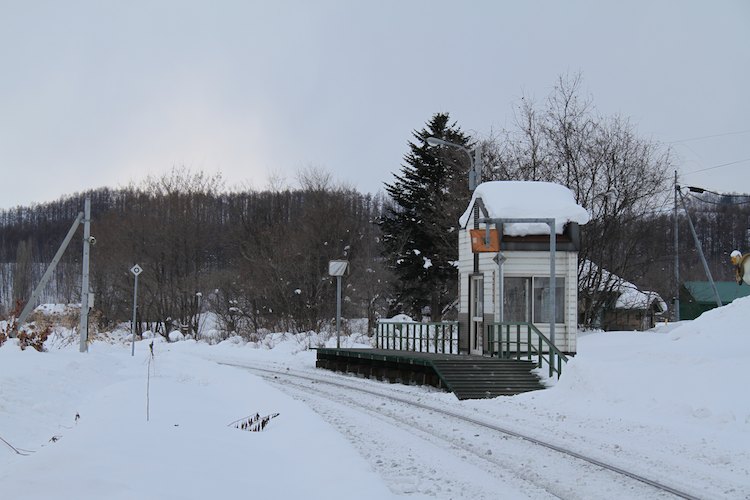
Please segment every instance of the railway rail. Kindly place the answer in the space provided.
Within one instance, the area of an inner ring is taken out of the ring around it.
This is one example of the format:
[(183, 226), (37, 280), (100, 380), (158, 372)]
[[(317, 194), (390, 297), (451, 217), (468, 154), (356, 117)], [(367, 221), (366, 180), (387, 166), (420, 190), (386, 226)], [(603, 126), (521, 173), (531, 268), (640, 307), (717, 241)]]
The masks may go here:
[[(458, 450), (463, 458), (468, 454), (488, 472), (514, 474), (537, 489), (537, 493), (530, 492), (528, 496), (547, 496), (555, 498), (586, 498), (596, 493), (586, 492), (586, 483), (600, 493), (601, 484), (594, 487), (593, 483), (607, 482), (613, 490), (608, 493), (609, 497), (678, 498), (696, 500), (704, 497), (665, 483), (563, 446), (540, 439), (486, 420), (396, 394), (383, 392), (347, 382), (345, 377), (332, 375), (320, 376), (307, 372), (297, 372), (282, 368), (234, 363), (222, 363), (251, 371), (311, 404), (312, 408), (336, 404), (358, 409), (375, 418), (392, 422), (399, 426), (411, 428), (425, 440), (444, 448)], [(420, 423), (419, 413), (426, 411), (445, 419), (444, 425), (438, 426)], [(456, 426), (466, 426), (475, 438), (474, 442), (457, 439), (450, 430)], [(530, 443), (537, 451), (530, 454), (517, 443)], [(542, 472), (533, 472), (529, 467), (530, 462), (546, 469)], [(489, 449), (487, 444), (502, 442), (502, 448)], [(395, 403), (397, 407), (388, 409), (386, 403)], [(539, 450), (544, 450), (546, 457), (539, 458)], [(554, 467), (548, 468), (545, 464), (554, 463)]]

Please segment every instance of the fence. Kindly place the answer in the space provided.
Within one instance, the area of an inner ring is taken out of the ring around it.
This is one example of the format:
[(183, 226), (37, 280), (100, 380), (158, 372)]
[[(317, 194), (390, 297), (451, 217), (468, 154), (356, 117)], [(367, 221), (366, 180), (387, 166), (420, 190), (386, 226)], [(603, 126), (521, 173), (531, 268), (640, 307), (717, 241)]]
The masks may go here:
[(414, 322), (378, 321), (375, 337), (375, 348), (431, 353), (458, 354), (458, 322), (418, 323)]
[(531, 323), (521, 322), (517, 323), (507, 322), (486, 324), (487, 341), (490, 355), (502, 358), (528, 359), (536, 361), (539, 368), (543, 367), (544, 362), (548, 365), (550, 378), (556, 374), (559, 379), (562, 369), (562, 365), (569, 359), (558, 348)]

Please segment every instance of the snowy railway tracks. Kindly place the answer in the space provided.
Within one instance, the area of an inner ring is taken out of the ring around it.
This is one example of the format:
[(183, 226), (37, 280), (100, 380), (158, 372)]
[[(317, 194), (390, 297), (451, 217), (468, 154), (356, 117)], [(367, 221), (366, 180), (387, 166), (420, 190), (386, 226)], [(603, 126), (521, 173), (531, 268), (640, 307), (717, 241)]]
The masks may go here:
[(351, 383), (351, 378), (331, 374), (319, 375), (313, 371), (295, 372), (273, 366), (252, 366), (234, 363), (223, 363), (252, 371), (309, 405), (344, 434), (381, 475), (395, 493), (455, 498), (677, 498), (696, 499), (701, 497), (564, 447), (465, 414), (409, 397)]

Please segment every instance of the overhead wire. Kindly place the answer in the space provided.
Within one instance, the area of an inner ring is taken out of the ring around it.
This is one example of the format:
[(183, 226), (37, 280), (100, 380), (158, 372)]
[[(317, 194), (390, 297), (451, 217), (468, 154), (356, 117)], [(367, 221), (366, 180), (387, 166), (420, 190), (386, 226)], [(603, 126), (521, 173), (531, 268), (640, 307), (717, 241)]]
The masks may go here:
[(750, 161), (750, 158), (746, 158), (744, 159), (738, 160), (714, 166), (696, 170), (682, 174), (683, 176), (706, 171), (720, 168), (749, 161)]
[(666, 142), (666, 144), (673, 144), (693, 141), (706, 139), (713, 138), (721, 137), (733, 135), (739, 135), (746, 134), (750, 133), (750, 130), (743, 130), (741, 131), (736, 131), (709, 135), (689, 138), (672, 141)]
[[(723, 206), (737, 205), (750, 204), (750, 199), (743, 201), (733, 201), (729, 202), (723, 201), (713, 201), (702, 198), (693, 193), (688, 192), (688, 195), (692, 198), (703, 203), (715, 205), (725, 205)], [(732, 197), (741, 197), (750, 198), (750, 195), (725, 195), (717, 193), (713, 193), (721, 196)]]

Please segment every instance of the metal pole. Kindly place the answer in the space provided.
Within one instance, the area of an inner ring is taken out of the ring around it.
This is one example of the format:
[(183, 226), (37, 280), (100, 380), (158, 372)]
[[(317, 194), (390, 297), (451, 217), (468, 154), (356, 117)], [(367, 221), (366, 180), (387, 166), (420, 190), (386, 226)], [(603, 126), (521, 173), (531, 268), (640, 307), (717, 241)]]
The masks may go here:
[(197, 302), (197, 309), (196, 320), (195, 325), (194, 340), (197, 340), (198, 338), (200, 323), (201, 306), (202, 294), (201, 292), (196, 292)]
[(504, 281), (503, 264), (505, 259), (501, 256), (498, 261), (499, 299), (499, 322), (504, 322)]
[(550, 235), (550, 310), (551, 315), (550, 322), (550, 341), (555, 345), (555, 319), (556, 297), (556, 232), (555, 227), (556, 223), (556, 219), (552, 218), (503, 218), (499, 219), (485, 218), (479, 221), (486, 224), (495, 223), (498, 228), (501, 228), (503, 224), (523, 222), (524, 223), (543, 223), (549, 225)]
[(90, 197), (86, 197), (84, 209), (84, 223), (82, 277), (81, 300), (81, 304), (80, 325), (79, 329), (80, 333), (80, 342), (79, 349), (81, 353), (87, 352), (88, 328), (89, 302), (89, 263), (90, 241), (90, 210), (91, 206)]
[[(16, 322), (18, 328), (24, 323), (34, 307), (39, 296), (46, 285), (60, 260), (73, 236), (84, 216), (83, 212), (80, 212), (74, 221), (70, 229), (37, 286), (32, 293), (30, 298), (25, 305)], [(8, 333), (11, 338), (16, 338), (16, 330), (12, 330)]]
[[(494, 259), (498, 266), (498, 321), (503, 323), (504, 319), (504, 263), (506, 259), (502, 252), (499, 251)], [(502, 234), (501, 228), (499, 228), (499, 233)]]
[(556, 306), (556, 238), (555, 219), (549, 219), (548, 223), (550, 230), (550, 340), (552, 345), (556, 345), (555, 340), (555, 330), (556, 318), (555, 319)]
[(680, 306), (679, 293), (680, 289), (679, 272), (679, 247), (678, 224), (678, 193), (679, 187), (677, 183), (677, 172), (675, 169), (674, 194), (674, 253), (675, 259), (674, 266), (675, 284), (674, 307), (674, 321), (680, 321)]
[(133, 309), (133, 316), (131, 326), (132, 333), (131, 352), (131, 356), (134, 356), (134, 349), (136, 337), (136, 322), (137, 300), (138, 276), (138, 274), (135, 274), (134, 290)]
[(337, 349), (340, 348), (340, 329), (341, 307), (341, 276), (337, 276), (337, 306), (336, 321), (337, 343)]
[(681, 202), (686, 213), (687, 218), (692, 235), (707, 277), (714, 294), (717, 305), (719, 308), (723, 305), (717, 288), (713, 279), (705, 257), (703, 253), (701, 244), (699, 240), (686, 206), (682, 193), (678, 190)]

